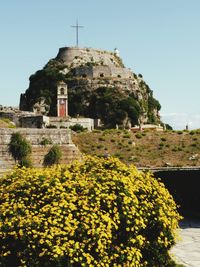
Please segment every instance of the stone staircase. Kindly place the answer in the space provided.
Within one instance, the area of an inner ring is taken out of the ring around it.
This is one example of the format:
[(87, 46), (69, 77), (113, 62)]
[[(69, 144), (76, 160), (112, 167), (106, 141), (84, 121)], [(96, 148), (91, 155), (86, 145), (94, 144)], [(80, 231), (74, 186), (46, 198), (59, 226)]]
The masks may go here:
[[(62, 152), (62, 156), (60, 162), (60, 164), (66, 164), (70, 163), (74, 160), (81, 157), (81, 154), (77, 147), (73, 144), (69, 145), (61, 145), (60, 147)], [(33, 164), (34, 167), (43, 167), (43, 163), (45, 155), (48, 153), (52, 146), (53, 145), (49, 145), (45, 146), (33, 146), (32, 149), (31, 160)]]

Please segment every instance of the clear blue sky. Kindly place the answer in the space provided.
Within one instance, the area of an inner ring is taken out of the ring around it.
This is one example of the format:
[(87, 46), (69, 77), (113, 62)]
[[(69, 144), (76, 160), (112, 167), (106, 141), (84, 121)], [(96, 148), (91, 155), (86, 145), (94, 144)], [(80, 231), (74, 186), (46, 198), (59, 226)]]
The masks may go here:
[(76, 17), (84, 28), (80, 30), (80, 39), (79, 43), (81, 47), (90, 47), (111, 50), (117, 47), (126, 66), (132, 69), (136, 74), (141, 73), (147, 83), (153, 91), (155, 96), (160, 102), (162, 107), (161, 111), (162, 119), (177, 129), (183, 129), (188, 122), (190, 128), (200, 128), (200, 52), (200, 0), (127, 0), (103, 0), (99, 1), (89, 0), (8, 0), (0, 2), (0, 26), (1, 32), (0, 61), (0, 104), (10, 106), (19, 104), (20, 95), (29, 87), (29, 76), (44, 66), (50, 58), (54, 58), (58, 51), (59, 47), (75, 45), (75, 30), (69, 26), (76, 24)]

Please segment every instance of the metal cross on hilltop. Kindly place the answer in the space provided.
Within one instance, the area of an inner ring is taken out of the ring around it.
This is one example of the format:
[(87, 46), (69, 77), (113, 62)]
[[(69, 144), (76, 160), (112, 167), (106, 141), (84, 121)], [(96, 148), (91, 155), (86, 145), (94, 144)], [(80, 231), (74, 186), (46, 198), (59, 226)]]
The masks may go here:
[(84, 26), (82, 26), (78, 25), (78, 21), (77, 19), (76, 24), (75, 26), (71, 26), (71, 27), (76, 28), (76, 45), (78, 48), (78, 40), (79, 42), (78, 38), (78, 34), (79, 28), (84, 28)]

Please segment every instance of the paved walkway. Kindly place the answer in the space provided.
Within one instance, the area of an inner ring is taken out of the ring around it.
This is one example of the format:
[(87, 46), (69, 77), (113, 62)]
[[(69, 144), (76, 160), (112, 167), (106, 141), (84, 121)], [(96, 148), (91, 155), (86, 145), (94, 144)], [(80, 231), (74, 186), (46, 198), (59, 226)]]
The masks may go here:
[(173, 247), (171, 251), (175, 257), (174, 257), (177, 262), (178, 263), (182, 263), (184, 266), (189, 267), (200, 267), (200, 220), (184, 220), (180, 225), (180, 234), (182, 238), (182, 240), (178, 242), (176, 246)]

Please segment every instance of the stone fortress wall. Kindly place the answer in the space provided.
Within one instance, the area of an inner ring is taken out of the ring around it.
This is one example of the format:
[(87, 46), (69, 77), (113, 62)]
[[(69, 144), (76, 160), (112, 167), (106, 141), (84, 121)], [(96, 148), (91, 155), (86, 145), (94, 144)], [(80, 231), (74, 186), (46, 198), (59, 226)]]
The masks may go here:
[[(66, 164), (71, 162), (76, 159), (82, 157), (77, 147), (73, 143), (71, 139), (71, 131), (67, 129), (33, 129), (28, 128), (28, 129), (21, 128), (13, 129), (1, 128), (0, 131), (0, 175), (10, 170), (14, 167), (15, 163), (14, 159), (11, 156), (8, 151), (8, 146), (12, 133), (19, 132), (29, 141), (32, 147), (31, 161), (32, 161), (34, 167), (42, 167), (43, 165), (44, 156), (46, 155), (53, 144), (57, 144), (61, 147), (62, 153), (61, 163)], [(47, 146), (41, 145), (41, 141), (45, 139), (51, 140), (52, 144), (46, 145)]]
[(60, 48), (58, 53), (56, 57), (57, 60), (61, 60), (65, 62), (66, 65), (70, 66), (71, 64), (75, 67), (88, 62), (92, 62), (110, 66), (122, 67), (122, 63), (120, 59), (114, 52), (110, 52), (102, 50), (95, 49), (89, 48), (69, 47), (62, 47), (64, 48)]
[(84, 78), (91, 78), (89, 79), (96, 78), (104, 78), (102, 77), (109, 78), (120, 78), (129, 79), (133, 78), (133, 73), (130, 69), (112, 66), (86, 66), (84, 67), (79, 67), (75, 69), (75, 75)]
[(97, 78), (105, 77), (110, 78), (123, 78), (128, 79), (133, 78), (133, 73), (129, 68), (125, 68), (119, 56), (115, 52), (111, 52), (89, 48), (68, 47), (64, 47), (59, 49), (58, 55), (56, 57), (57, 60), (62, 60), (67, 66), (71, 68), (75, 68), (75, 75), (80, 77)]

